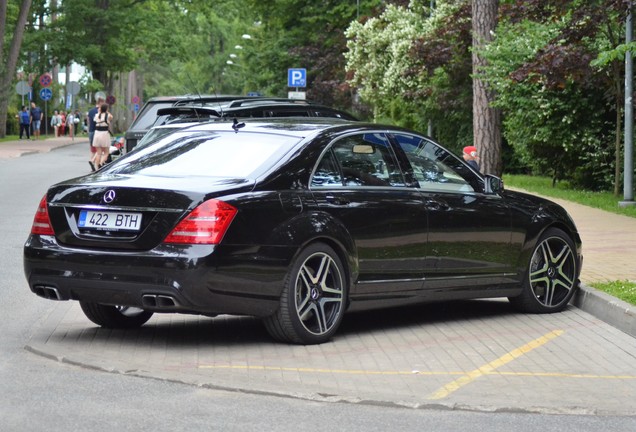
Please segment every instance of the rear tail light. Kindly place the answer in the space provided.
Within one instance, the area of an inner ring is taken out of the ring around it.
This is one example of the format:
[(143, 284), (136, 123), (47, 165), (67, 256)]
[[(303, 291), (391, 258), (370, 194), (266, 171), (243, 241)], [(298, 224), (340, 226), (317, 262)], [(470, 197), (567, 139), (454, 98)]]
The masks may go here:
[(163, 243), (194, 244), (219, 244), (237, 212), (236, 208), (222, 201), (211, 199), (201, 204), (186, 216), (172, 231), (165, 239)]
[(54, 233), (50, 220), (48, 211), (48, 207), (45, 195), (41, 200), (34, 217), (33, 224), (31, 230), (31, 234), (44, 235), (54, 235)]

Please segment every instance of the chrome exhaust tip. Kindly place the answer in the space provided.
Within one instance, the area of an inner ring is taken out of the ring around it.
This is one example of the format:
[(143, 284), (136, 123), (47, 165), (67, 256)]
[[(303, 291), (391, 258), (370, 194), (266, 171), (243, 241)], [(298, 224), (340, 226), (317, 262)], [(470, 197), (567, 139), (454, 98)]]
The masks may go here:
[(57, 288), (49, 286), (37, 285), (33, 287), (34, 293), (39, 296), (46, 299), (52, 300), (56, 300), (60, 301), (64, 300), (59, 292)]

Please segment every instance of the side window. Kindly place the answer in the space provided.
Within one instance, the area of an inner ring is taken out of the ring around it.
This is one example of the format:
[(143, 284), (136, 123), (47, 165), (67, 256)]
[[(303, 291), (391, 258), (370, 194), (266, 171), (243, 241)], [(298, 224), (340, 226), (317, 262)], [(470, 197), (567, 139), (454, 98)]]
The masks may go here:
[(335, 141), (330, 149), (319, 163), (311, 183), (311, 187), (332, 186), (404, 186), (405, 182), (388, 139), (383, 133), (367, 133), (348, 136)]
[(311, 187), (338, 186), (342, 186), (343, 184), (341, 175), (333, 153), (330, 149), (324, 155), (315, 172), (311, 182)]
[(421, 189), (448, 192), (473, 192), (476, 188), (470, 184), (475, 182), (475, 176), (456, 157), (446, 150), (430, 141), (417, 136), (397, 134), (394, 137), (408, 158), (415, 177)]

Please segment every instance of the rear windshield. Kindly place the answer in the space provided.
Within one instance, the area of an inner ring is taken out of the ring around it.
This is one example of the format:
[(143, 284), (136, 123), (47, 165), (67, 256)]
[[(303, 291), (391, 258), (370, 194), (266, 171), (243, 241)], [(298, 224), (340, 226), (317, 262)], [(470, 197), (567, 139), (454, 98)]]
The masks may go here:
[(157, 111), (162, 108), (165, 108), (173, 106), (174, 102), (155, 102), (151, 103), (147, 103), (144, 107), (139, 113), (137, 117), (129, 129), (134, 130), (145, 130), (149, 129), (154, 125), (157, 118)]
[(199, 176), (208, 177), (255, 178), (269, 169), (298, 142), (300, 138), (283, 135), (243, 132), (238, 133), (230, 132), (194, 132), (178, 131), (162, 139), (145, 147), (130, 153), (107, 168), (105, 172), (115, 174), (137, 174), (150, 176), (177, 177)]

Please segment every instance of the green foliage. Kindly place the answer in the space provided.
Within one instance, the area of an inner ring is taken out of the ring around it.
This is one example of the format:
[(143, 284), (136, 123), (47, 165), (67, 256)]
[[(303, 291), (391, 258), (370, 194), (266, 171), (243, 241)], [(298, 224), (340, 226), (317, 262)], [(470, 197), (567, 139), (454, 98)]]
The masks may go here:
[(608, 294), (613, 296), (632, 305), (636, 305), (636, 281), (611, 281), (613, 282), (599, 283), (591, 283), (592, 287), (605, 292)]
[(243, 74), (247, 88), (269, 94), (285, 96), (287, 92), (287, 69), (293, 67), (302, 67), (307, 69), (308, 75), (307, 98), (312, 100), (337, 107), (350, 109), (353, 95), (346, 81), (343, 53), (345, 49), (346, 40), (344, 32), (350, 22), (356, 19), (359, 3), (361, 16), (371, 13), (383, 2), (379, 0), (361, 0), (357, 2), (344, 2), (337, 0), (330, 0), (318, 2), (310, 0), (284, 0), (273, 2), (265, 2), (258, 0), (247, 0), (248, 8), (255, 13), (256, 23), (248, 32), (253, 38), (245, 43), (245, 64), (249, 66), (248, 72)]
[(409, 7), (388, 5), (383, 13), (364, 22), (353, 22), (346, 31), (348, 50), (345, 54), (350, 81), (364, 100), (373, 106), (376, 120), (387, 118), (395, 123), (426, 131), (430, 122), (433, 127), (435, 137), (455, 151), (472, 142), (472, 96), (470, 44), (470, 2), (461, 1), (438, 1), (433, 14), (428, 8), (430, 1), (410, 1)]
[(608, 192), (597, 192), (580, 189), (574, 189), (571, 183), (567, 181), (558, 182), (553, 185), (552, 179), (548, 177), (523, 175), (518, 175), (504, 174), (503, 178), (505, 183), (506, 187), (521, 189), (544, 196), (562, 199), (578, 203), (610, 212), (636, 218), (636, 206), (626, 207), (619, 207), (618, 204), (619, 199), (612, 193)]
[[(591, 68), (591, 59), (595, 58), (600, 46), (608, 45), (607, 34), (601, 30), (611, 25), (610, 18), (591, 4), (587, 10), (578, 2), (573, 2), (569, 9), (550, 12), (540, 20), (515, 18), (500, 22), (494, 42), (483, 50), (482, 56), (489, 62), (482, 75), (497, 93), (496, 106), (504, 112), (503, 134), (519, 159), (536, 174), (551, 174), (553, 181), (568, 179), (576, 186), (596, 190), (610, 190), (614, 181), (615, 102), (611, 95), (614, 85), (607, 75)], [(576, 34), (576, 26), (583, 27)], [(594, 23), (595, 18), (603, 20)]]

